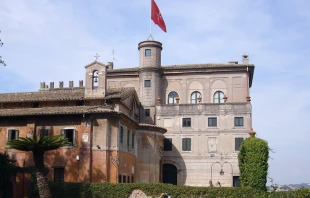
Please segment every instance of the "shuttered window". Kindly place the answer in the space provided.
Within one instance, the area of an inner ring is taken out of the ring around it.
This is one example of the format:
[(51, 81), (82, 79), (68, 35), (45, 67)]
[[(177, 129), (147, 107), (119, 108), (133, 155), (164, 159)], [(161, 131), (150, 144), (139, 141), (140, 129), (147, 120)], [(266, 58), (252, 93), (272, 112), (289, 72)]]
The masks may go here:
[(172, 138), (164, 138), (164, 151), (172, 151)]
[(191, 151), (191, 138), (183, 138), (182, 141), (182, 151)]
[(182, 126), (185, 127), (191, 127), (191, 118), (183, 118), (182, 121)]
[(17, 140), (19, 137), (19, 130), (11, 129), (9, 130), (8, 131), (8, 140)]
[(48, 137), (48, 131), (50, 130), (46, 129), (40, 129), (40, 137)]
[(124, 137), (123, 139), (124, 133), (124, 129), (122, 125), (120, 128), (120, 143), (123, 144), (123, 141)]
[(75, 146), (76, 144), (76, 139), (75, 141), (76, 134), (74, 133), (76, 133), (75, 129), (62, 129), (62, 134), (63, 134), (66, 139), (67, 137), (68, 142), (71, 146)]
[(215, 117), (212, 117), (208, 118), (208, 126), (211, 127), (216, 127), (217, 125), (217, 118)]
[(127, 133), (127, 145), (129, 148), (130, 144), (130, 130), (128, 130)]
[(132, 133), (132, 148), (134, 148), (135, 144), (134, 145), (135, 141), (135, 135), (136, 134)]
[(235, 121), (234, 119), (235, 122), (235, 126), (244, 126), (244, 121), (243, 117), (235, 117)]
[(243, 142), (244, 139), (242, 138), (235, 138), (235, 151), (239, 151), (240, 147)]
[(64, 168), (54, 168), (54, 182), (64, 182)]

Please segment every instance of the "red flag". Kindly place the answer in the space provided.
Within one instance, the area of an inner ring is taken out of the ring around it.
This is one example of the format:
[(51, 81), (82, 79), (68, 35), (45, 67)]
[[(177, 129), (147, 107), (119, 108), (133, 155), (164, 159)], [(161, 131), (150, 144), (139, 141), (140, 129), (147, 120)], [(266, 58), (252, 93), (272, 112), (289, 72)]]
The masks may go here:
[(152, 0), (151, 13), (151, 18), (154, 22), (156, 24), (165, 32), (167, 32), (166, 30), (166, 26), (162, 16), (158, 7), (154, 0)]

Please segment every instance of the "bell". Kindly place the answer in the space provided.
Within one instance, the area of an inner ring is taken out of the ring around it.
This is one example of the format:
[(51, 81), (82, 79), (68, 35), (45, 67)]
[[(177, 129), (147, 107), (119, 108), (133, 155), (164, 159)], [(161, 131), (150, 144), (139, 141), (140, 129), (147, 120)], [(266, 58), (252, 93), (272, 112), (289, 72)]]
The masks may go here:
[(96, 75), (94, 78), (94, 82), (97, 83), (98, 81), (98, 77)]

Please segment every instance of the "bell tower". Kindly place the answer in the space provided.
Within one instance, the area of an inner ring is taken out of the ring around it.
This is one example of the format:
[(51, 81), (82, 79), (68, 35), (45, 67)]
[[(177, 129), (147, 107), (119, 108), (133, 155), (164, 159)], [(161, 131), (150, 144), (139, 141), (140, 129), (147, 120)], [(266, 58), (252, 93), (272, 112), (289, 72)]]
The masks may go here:
[(106, 93), (107, 79), (107, 67), (105, 64), (95, 61), (85, 66), (86, 71), (85, 86), (85, 97), (88, 98), (101, 96), (105, 97)]
[(155, 109), (156, 101), (157, 97), (161, 95), (161, 59), (162, 43), (156, 41), (150, 40), (146, 40), (148, 41), (143, 41), (138, 44), (139, 56), (139, 72), (140, 100), (144, 108), (144, 112), (141, 112), (142, 117), (142, 121), (146, 123), (153, 124), (155, 123)]

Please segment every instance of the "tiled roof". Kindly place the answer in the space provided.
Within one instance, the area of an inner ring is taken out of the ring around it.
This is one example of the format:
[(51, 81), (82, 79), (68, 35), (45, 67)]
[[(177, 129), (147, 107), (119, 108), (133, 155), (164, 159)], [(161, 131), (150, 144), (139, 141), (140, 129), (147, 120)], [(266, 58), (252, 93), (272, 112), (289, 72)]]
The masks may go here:
[[(206, 64), (192, 64), (174, 65), (168, 65), (162, 66), (160, 67), (164, 70), (183, 69), (195, 69), (212, 68), (216, 68), (235, 67), (245, 67), (254, 66), (254, 64), (238, 64), (230, 63), (224, 64), (212, 63), (208, 63)], [(130, 72), (130, 71), (134, 72), (139, 70), (139, 67), (135, 67), (131, 68), (124, 68), (109, 70), (108, 73), (121, 72)]]
[(51, 107), (33, 108), (13, 109), (0, 109), (0, 116), (22, 116), (41, 115), (53, 115), (74, 114), (94, 113), (113, 112), (113, 111), (107, 107), (89, 106), (88, 106), (66, 106), (62, 107)]
[[(84, 89), (79, 89), (75, 90), (56, 90), (33, 92), (11, 93), (0, 94), (0, 103), (9, 102), (26, 102), (47, 101), (62, 101), (77, 100), (84, 99), (85, 93)], [(122, 99), (127, 97), (135, 92), (135, 88), (114, 88), (112, 89), (108, 89), (106, 95), (106, 97), (98, 97), (86, 98), (89, 99), (107, 99), (120, 98)]]

